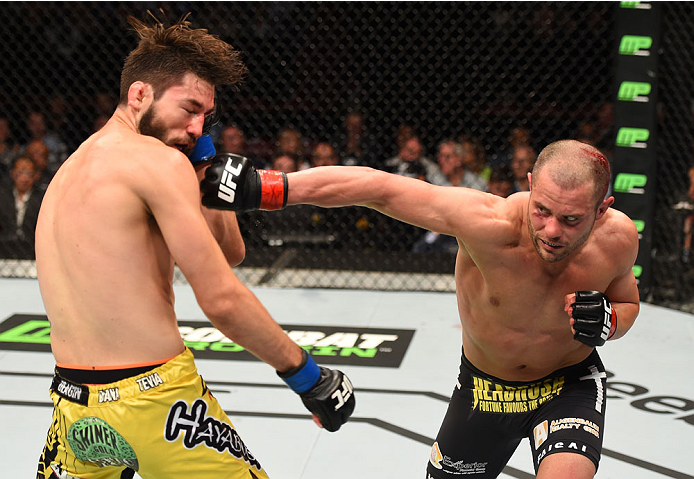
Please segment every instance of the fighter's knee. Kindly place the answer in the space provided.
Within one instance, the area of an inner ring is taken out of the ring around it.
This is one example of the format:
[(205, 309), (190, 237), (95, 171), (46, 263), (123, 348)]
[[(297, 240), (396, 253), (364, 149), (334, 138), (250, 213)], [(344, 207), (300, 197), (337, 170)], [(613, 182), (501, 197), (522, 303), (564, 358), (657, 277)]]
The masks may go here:
[(555, 453), (547, 456), (541, 461), (538, 471), (537, 479), (549, 479), (553, 478), (572, 479), (591, 479), (595, 476), (596, 468), (592, 460), (585, 456), (573, 453)]

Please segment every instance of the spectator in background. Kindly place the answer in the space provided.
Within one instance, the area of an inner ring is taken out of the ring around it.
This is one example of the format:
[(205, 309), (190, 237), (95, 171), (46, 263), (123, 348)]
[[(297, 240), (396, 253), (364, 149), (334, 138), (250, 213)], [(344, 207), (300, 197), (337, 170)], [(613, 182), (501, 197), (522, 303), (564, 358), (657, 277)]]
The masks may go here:
[(371, 166), (374, 158), (370, 158), (371, 152), (367, 144), (362, 114), (358, 112), (351, 112), (345, 117), (344, 131), (340, 140), (340, 164), (351, 166)]
[(598, 147), (601, 147), (606, 154), (608, 159), (612, 158), (612, 150), (614, 146), (615, 129), (614, 128), (614, 118), (613, 103), (608, 101), (602, 104), (599, 108), (596, 114), (596, 134)]
[(404, 146), (406, 141), (411, 138), (417, 136), (415, 129), (411, 126), (407, 124), (403, 124), (398, 127), (395, 140), (398, 153)]
[(25, 147), (24, 154), (27, 156), (33, 161), (36, 167), (37, 175), (36, 186), (45, 191), (54, 175), (55, 171), (51, 172), (48, 168), (49, 164), (49, 157), (50, 153), (48, 147), (40, 140), (33, 140)]
[(291, 153), (279, 153), (272, 158), (271, 163), (271, 169), (279, 171), (286, 173), (294, 172), (308, 168), (306, 164), (302, 163), (297, 156)]
[(488, 185), (487, 192), (502, 197), (507, 197), (514, 192), (514, 179), (513, 174), (509, 166), (505, 165), (502, 165), (492, 171)]
[(70, 120), (69, 105), (63, 96), (55, 96), (50, 99), (48, 106), (48, 114), (45, 118), (45, 122), (49, 127), (50, 131), (65, 144), (65, 158), (69, 151), (73, 151), (79, 143), (83, 140), (77, 132), (75, 126)]
[(446, 180), (435, 162), (423, 155), (423, 147), (419, 138), (414, 136), (405, 140), (400, 149), (398, 155), (385, 161), (385, 170), (403, 176), (419, 178), (434, 184), (439, 184)]
[(36, 110), (30, 110), (26, 119), (26, 127), (28, 135), (28, 141), (24, 148), (25, 151), (28, 144), (36, 140), (42, 141), (49, 150), (48, 163), (46, 169), (52, 176), (67, 157), (67, 147), (64, 141), (53, 131), (49, 131), (46, 123), (46, 119), (44, 114)]
[[(476, 189), (480, 191), (486, 191), (487, 187), (487, 181), (479, 175), (467, 169), (463, 162), (463, 146), (452, 140), (447, 140), (439, 143), (437, 159), (438, 166), (442, 175), (436, 175), (432, 182), (441, 186), (458, 186)], [(433, 181), (439, 181), (439, 177), (442, 181), (436, 183)]]
[(37, 218), (45, 190), (36, 185), (38, 174), (35, 163), (28, 156), (18, 155), (14, 161), (10, 173), (11, 183), (4, 183), (0, 188), (0, 232), (1, 242), (0, 252), (6, 257), (22, 259), (34, 259), (34, 241)]
[(469, 171), (480, 176), (488, 183), (492, 168), (487, 164), (485, 150), (481, 142), (476, 138), (467, 134), (462, 134), (459, 138), (459, 142), (462, 148), (462, 159), (464, 167)]
[(118, 103), (118, 99), (110, 92), (99, 92), (94, 96), (95, 104), (95, 110), (96, 116), (104, 115), (110, 118)]
[(313, 149), (311, 155), (311, 167), (324, 166), (333, 166), (341, 164), (333, 146), (326, 142), (319, 142)]
[(595, 124), (591, 122), (583, 122), (579, 127), (574, 137), (578, 141), (592, 146), (597, 147), (598, 142), (597, 129)]
[[(474, 189), (481, 191), (487, 191), (487, 181), (477, 174), (467, 170), (463, 162), (463, 149), (460, 144), (452, 140), (445, 140), (439, 144), (437, 158), (440, 174), (430, 175), (432, 179), (431, 183), (441, 186), (456, 186)], [(413, 253), (455, 254), (458, 249), (458, 243), (454, 237), (431, 231), (427, 231), (412, 247)]]
[[(692, 259), (691, 254), (692, 242), (692, 238), (694, 230), (694, 213), (690, 213), (685, 219), (683, 228), (684, 236), (682, 259), (684, 264), (689, 264)], [(688, 177), (689, 185), (687, 193), (690, 201), (694, 204), (694, 165), (688, 169)]]
[(530, 147), (526, 145), (522, 145), (514, 149), (511, 164), (514, 180), (514, 192), (523, 191), (529, 191), (528, 173), (531, 172), (535, 162), (536, 156), (535, 151)]
[(110, 118), (117, 105), (118, 101), (114, 96), (114, 95), (108, 92), (97, 92), (94, 97), (94, 109), (92, 112), (92, 119), (90, 135), (100, 130)]
[(290, 127), (288, 127), (281, 130), (278, 134), (274, 158), (281, 154), (287, 154), (292, 155), (297, 158), (297, 164), (302, 170), (301, 165), (307, 164), (307, 162), (304, 158), (305, 152), (302, 135), (298, 130)]
[(522, 146), (531, 147), (530, 134), (527, 128), (520, 126), (512, 128), (507, 140), (507, 144), (505, 148), (492, 154), (488, 161), (489, 166), (493, 168), (506, 164), (506, 165), (510, 165), (515, 149)]
[(11, 169), (13, 161), (18, 151), (19, 147), (17, 143), (12, 136), (11, 132), (9, 119), (5, 115), (0, 115), (0, 179)]
[(232, 123), (225, 126), (221, 129), (220, 138), (221, 145), (217, 148), (219, 153), (230, 153), (246, 157), (250, 160), (256, 168), (267, 168), (266, 158), (257, 152), (252, 152), (247, 143), (244, 131), (237, 125)]
[(222, 153), (229, 153), (243, 156), (247, 156), (245, 136), (241, 128), (234, 124), (230, 124), (223, 128), (221, 136), (221, 147), (220, 149)]
[(95, 133), (101, 129), (108, 121), (111, 118), (108, 116), (102, 115), (98, 115), (93, 121), (91, 134)]

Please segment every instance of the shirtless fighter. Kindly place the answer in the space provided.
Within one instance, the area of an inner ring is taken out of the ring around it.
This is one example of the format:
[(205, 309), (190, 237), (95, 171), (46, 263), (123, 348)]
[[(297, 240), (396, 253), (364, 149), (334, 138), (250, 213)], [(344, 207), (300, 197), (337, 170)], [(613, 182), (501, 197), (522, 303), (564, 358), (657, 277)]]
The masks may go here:
[[(624, 335), (636, 319), (639, 309), (639, 295), (632, 269), (637, 253), (638, 235), (631, 219), (611, 207), (614, 197), (605, 198), (610, 180), (609, 163), (597, 149), (570, 139), (549, 144), (538, 157), (532, 172), (528, 174), (532, 190), (504, 198), (470, 189), (442, 187), (372, 169), (346, 166), (314, 168), (280, 177), (256, 173), (245, 158), (222, 155), (215, 157), (201, 185), (205, 206), (238, 210), (279, 208), (289, 204), (307, 203), (327, 207), (364, 205), (402, 221), (457, 238), (459, 245), (455, 274), (458, 305), (462, 327), (463, 354), (457, 386), (431, 452), (427, 478), (468, 477), (497, 478), (523, 437), (529, 437), (538, 478), (584, 479), (593, 477), (598, 467), (604, 431), (606, 373), (595, 347)], [(234, 197), (224, 194), (228, 181), (238, 184)]]
[(286, 335), (253, 294), (234, 275), (225, 256), (239, 259), (238, 226), (225, 212), (207, 212), (209, 227), (203, 215), (197, 174), (187, 156), (201, 135), (205, 118), (213, 112), (215, 86), (238, 84), (245, 69), (235, 49), (203, 29), (191, 29), (185, 18), (168, 28), (157, 21), (146, 24), (131, 17), (130, 22), (142, 40), (128, 56), (122, 71), (120, 101), (115, 113), (101, 130), (86, 140), (59, 170), (47, 190), (40, 213), (36, 237), (36, 264), (42, 297), (51, 326), (51, 345), (57, 364), (51, 390), (54, 407), (53, 419), (38, 467), (37, 478), (121, 479), (133, 477), (135, 470), (144, 479), (162, 478), (231, 479), (267, 478), (266, 472), (247, 447), (195, 368), (192, 352), (185, 347), (177, 326), (172, 283), (175, 262), (189, 282), (204, 313), (222, 333), (276, 369), (314, 415), (315, 422), (334, 432), (350, 417), (355, 405), (350, 381), (341, 372), (320, 367)]

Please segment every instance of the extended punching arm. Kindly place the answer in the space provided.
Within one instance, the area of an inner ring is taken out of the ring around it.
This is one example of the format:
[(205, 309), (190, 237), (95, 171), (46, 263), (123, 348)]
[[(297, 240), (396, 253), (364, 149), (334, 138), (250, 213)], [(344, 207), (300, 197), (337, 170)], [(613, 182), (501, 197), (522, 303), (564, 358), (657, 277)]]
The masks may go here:
[(212, 157), (210, 166), (207, 170), (200, 186), (203, 193), (202, 203), (210, 208), (238, 211), (265, 210), (275, 210), (283, 208), (287, 202), (287, 178), (285, 173), (273, 170), (259, 170), (255, 168), (250, 160), (242, 156), (231, 154), (219, 154)]

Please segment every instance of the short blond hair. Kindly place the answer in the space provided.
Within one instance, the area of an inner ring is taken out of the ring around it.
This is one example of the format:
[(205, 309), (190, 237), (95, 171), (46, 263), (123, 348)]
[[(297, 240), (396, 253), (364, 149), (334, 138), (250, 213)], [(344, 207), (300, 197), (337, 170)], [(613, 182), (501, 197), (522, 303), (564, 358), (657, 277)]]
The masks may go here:
[(608, 192), (610, 180), (610, 164), (606, 157), (596, 147), (574, 140), (560, 140), (547, 145), (539, 154), (532, 171), (533, 178), (537, 178), (542, 170), (549, 166), (548, 171), (553, 181), (563, 188), (574, 189), (592, 180), (594, 186), (594, 194), (598, 207)]

